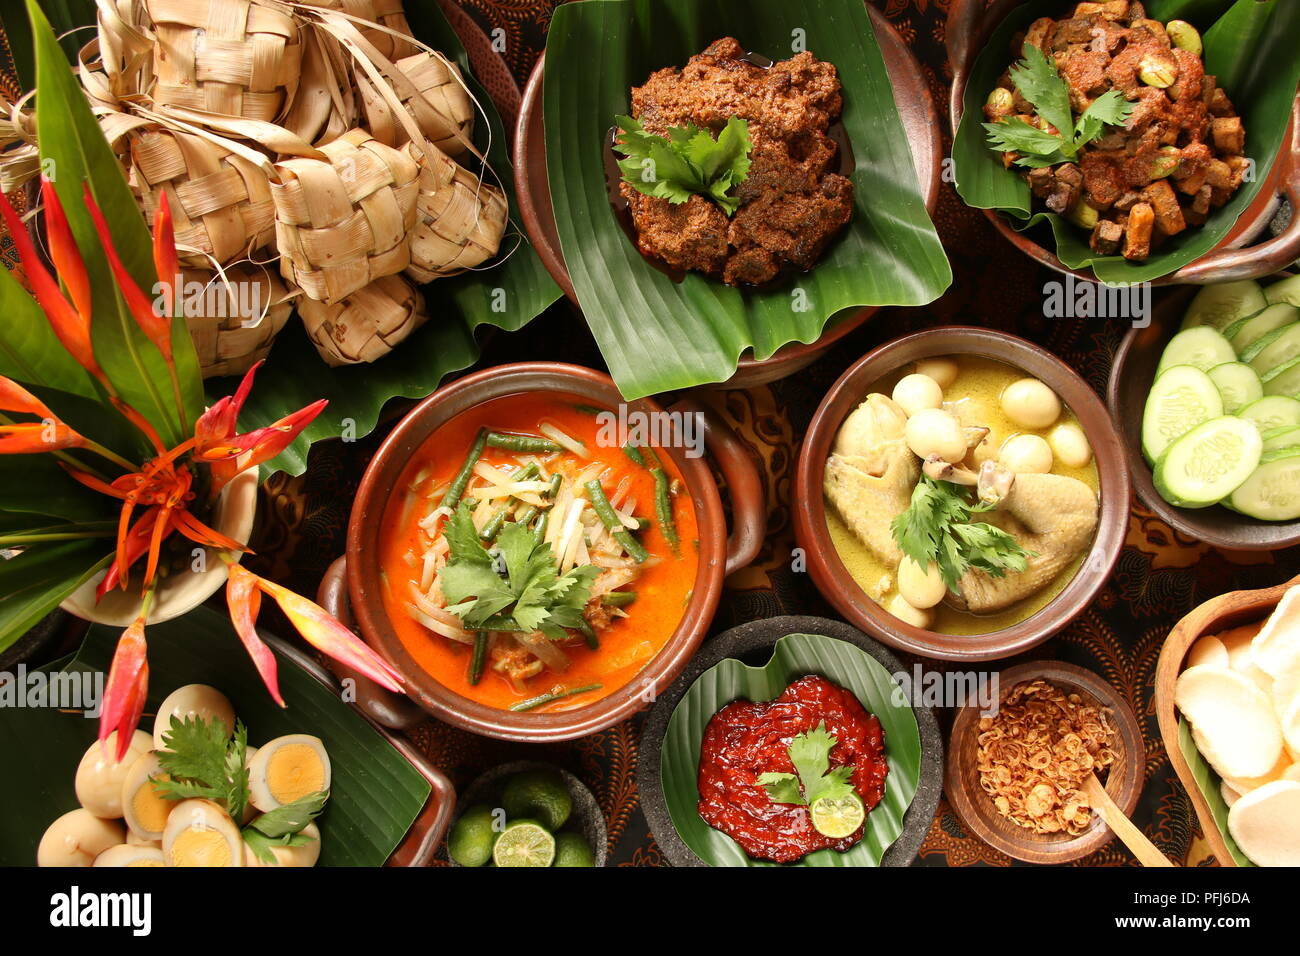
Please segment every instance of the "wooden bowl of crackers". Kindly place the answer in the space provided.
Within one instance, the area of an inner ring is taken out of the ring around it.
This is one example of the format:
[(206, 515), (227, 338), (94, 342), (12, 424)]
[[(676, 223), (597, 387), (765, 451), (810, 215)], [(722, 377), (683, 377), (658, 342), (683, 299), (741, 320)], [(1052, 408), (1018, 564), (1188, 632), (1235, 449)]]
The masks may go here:
[(1094, 769), (1113, 800), (1127, 816), (1133, 814), (1144, 783), (1145, 748), (1139, 724), (1131, 706), (1100, 676), (1079, 666), (1057, 661), (1033, 661), (1008, 668), (998, 675), (996, 712), (984, 714), (978, 704), (965, 705), (956, 712), (948, 753), (945, 788), (951, 804), (967, 829), (996, 849), (1017, 860), (1040, 865), (1071, 862), (1099, 850), (1114, 837), (1114, 832), (1091, 810), (1082, 781)]

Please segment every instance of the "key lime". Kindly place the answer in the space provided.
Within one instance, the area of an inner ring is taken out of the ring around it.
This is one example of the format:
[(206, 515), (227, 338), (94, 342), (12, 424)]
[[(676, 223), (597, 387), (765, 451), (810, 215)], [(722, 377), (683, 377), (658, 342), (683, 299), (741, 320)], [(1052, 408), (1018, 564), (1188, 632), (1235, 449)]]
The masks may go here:
[(496, 841), (491, 856), (498, 867), (549, 867), (556, 857), (556, 839), (537, 821), (522, 819), (508, 823)]
[(568, 832), (557, 835), (554, 867), (595, 867), (595, 862), (592, 850), (582, 835), (574, 832)]
[(497, 837), (494, 827), (492, 808), (483, 803), (468, 808), (455, 823), (448, 841), (448, 852), (452, 859), (463, 867), (478, 867), (484, 865), (491, 858), (493, 845)]
[(864, 822), (866, 814), (862, 800), (856, 794), (842, 798), (822, 797), (814, 802), (810, 808), (813, 826), (820, 833), (832, 839), (841, 839), (852, 835)]
[(537, 819), (548, 831), (555, 832), (567, 821), (572, 810), (572, 800), (563, 779), (556, 773), (547, 769), (521, 772), (509, 779), (502, 795), (502, 804), (508, 819), (525, 818)]

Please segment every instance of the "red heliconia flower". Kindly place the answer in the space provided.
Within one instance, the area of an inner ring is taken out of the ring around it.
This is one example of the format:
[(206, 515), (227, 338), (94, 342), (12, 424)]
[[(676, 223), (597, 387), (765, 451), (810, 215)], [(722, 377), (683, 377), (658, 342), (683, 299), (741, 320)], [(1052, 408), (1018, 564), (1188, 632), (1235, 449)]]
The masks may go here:
[(91, 343), (89, 301), (89, 279), (79, 251), (69, 229), (57, 194), (46, 179), (43, 183), (47, 220), (52, 216), (55, 227), (48, 232), (52, 256), (70, 289), (78, 298), (85, 294), (83, 312), (70, 303), (61, 290), (58, 283), (45, 267), (20, 219), (8, 200), (0, 201), (0, 213), (15, 244), (25, 273), (35, 296), (65, 350), (85, 369), (101, 381), (107, 380), (95, 357)]
[(228, 566), (227, 601), (231, 619), (244, 646), (274, 700), (282, 707), (286, 706), (278, 687), (277, 664), (274, 654), (257, 634), (255, 624), (261, 602), (260, 578), (232, 561)]
[(153, 234), (153, 256), (159, 282), (163, 291), (164, 307), (163, 314), (170, 319), (175, 316), (177, 296), (179, 292), (175, 285), (180, 275), (180, 264), (175, 242), (173, 224), (167, 192), (161, 191), (159, 205), (155, 214)]
[(113, 732), (117, 732), (115, 761), (121, 761), (129, 748), (134, 731), (142, 714), (148, 685), (148, 666), (146, 660), (145, 626), (146, 612), (142, 612), (123, 633), (119, 640), (110, 669), (100, 715), (99, 740), (103, 745)]
[(20, 385), (8, 378), (0, 376), (0, 411), (38, 416), (41, 422), (0, 423), (0, 454), (19, 454), (38, 453), (85, 446), (86, 439), (64, 423), (39, 399)]

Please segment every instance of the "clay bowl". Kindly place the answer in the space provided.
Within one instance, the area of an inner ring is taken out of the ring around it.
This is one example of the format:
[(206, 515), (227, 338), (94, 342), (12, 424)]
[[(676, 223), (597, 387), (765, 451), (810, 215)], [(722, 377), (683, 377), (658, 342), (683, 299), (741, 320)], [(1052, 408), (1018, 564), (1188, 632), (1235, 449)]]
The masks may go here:
[[(1278, 157), (1257, 196), (1217, 247), (1175, 272), (1152, 281), (1152, 285), (1201, 284), (1267, 276), (1300, 258), (1300, 217), (1293, 215), (1286, 229), (1276, 237), (1254, 245), (1277, 211), (1283, 194), (1295, 210), (1300, 204), (1300, 95), (1294, 103), (1291, 122)], [(954, 135), (961, 121), (968, 80), (975, 61), (996, 28), (1022, 0), (952, 0), (945, 33), (950, 65), (953, 77), (949, 105), (950, 128)], [(1009, 218), (992, 209), (983, 211), (998, 232), (1027, 256), (1056, 271), (1095, 282), (1091, 270), (1072, 270), (1062, 264), (1053, 251), (1041, 245), (1033, 237), (1038, 231), (1018, 232)], [(1062, 0), (1061, 11), (1073, 8), (1074, 3)]]
[[(795, 533), (814, 581), (823, 596), (852, 623), (894, 648), (932, 658), (957, 661), (991, 660), (1008, 657), (1038, 645), (1070, 623), (1091, 602), (1112, 572), (1122, 547), (1128, 521), (1131, 487), (1121, 444), (1105, 408), (1091, 387), (1063, 362), (1041, 348), (1015, 336), (982, 328), (951, 326), (915, 333), (876, 349), (849, 368), (831, 388), (816, 411), (805, 436), (796, 472), (794, 500), (804, 503), (795, 513)], [(824, 466), (840, 426), (880, 379), (918, 359), (944, 355), (980, 357), (1010, 365), (1050, 386), (1077, 417), (1092, 446), (1100, 480), (1100, 516), (1091, 554), (1060, 593), (1039, 611), (1015, 626), (981, 635), (947, 635), (906, 624), (886, 612), (857, 585), (832, 544), (827, 526), (823, 482)]]
[[(552, 209), (546, 167), (542, 94), (544, 66), (544, 54), (537, 62), (525, 87), (512, 154), (519, 205), (527, 234), (547, 270), (572, 303), (579, 305), (564, 263)], [(927, 211), (933, 217), (938, 201), (943, 150), (938, 111), (921, 66), (904, 39), (873, 5), (866, 5), (893, 83), (896, 104), (907, 135)], [(756, 360), (748, 353), (740, 358), (736, 372), (728, 381), (707, 387), (746, 388), (778, 380), (803, 369), (878, 311), (878, 307), (868, 307), (833, 317), (820, 338), (811, 344), (790, 343), (765, 360)]]
[(1143, 456), (1141, 446), (1141, 426), (1148, 393), (1164, 348), (1179, 329), (1181, 318), (1192, 297), (1192, 290), (1177, 290), (1167, 295), (1154, 309), (1151, 322), (1146, 328), (1130, 328), (1115, 353), (1107, 389), (1107, 404), (1120, 435), (1137, 496), (1154, 514), (1176, 531), (1190, 539), (1226, 549), (1242, 551), (1272, 551), (1300, 544), (1300, 521), (1282, 523), (1257, 520), (1220, 506), (1197, 509), (1178, 508), (1165, 501), (1155, 489), (1151, 469)]
[[(522, 760), (497, 766), (480, 775), (464, 789), (457, 803), (455, 821), (467, 809), (477, 804), (485, 803), (497, 808), (504, 787), (511, 776), (528, 771), (544, 770), (559, 774), (572, 800), (572, 813), (560, 832), (571, 831), (580, 832), (592, 848), (597, 868), (606, 865), (608, 853), (608, 834), (606, 821), (598, 801), (592, 792), (578, 777), (566, 770), (553, 764), (537, 761)], [(453, 860), (451, 866), (461, 866)]]
[[(672, 866), (709, 866), (686, 844), (675, 827), (664, 792), (662, 750), (672, 716), (692, 686), (707, 671), (730, 657), (757, 668), (768, 664), (777, 641), (789, 634), (820, 635), (856, 646), (880, 663), (890, 674), (906, 673), (898, 657), (856, 629), (837, 620), (811, 616), (781, 616), (749, 622), (727, 630), (709, 641), (672, 686), (662, 694), (645, 720), (640, 755), (640, 792), (643, 808), (656, 842)], [(943, 743), (933, 710), (914, 702), (912, 708), (920, 735), (921, 754), (917, 789), (904, 815), (902, 832), (882, 855), (881, 866), (904, 867), (912, 864), (932, 824), (942, 791)]]
[[(327, 572), (320, 589), (321, 604), (346, 621), (355, 616), (361, 636), (405, 677), (409, 701), (388, 693), (341, 666), (337, 672), (357, 681), (358, 702), (375, 720), (393, 727), (410, 727), (428, 713), (450, 724), (486, 736), (519, 741), (554, 742), (589, 735), (613, 725), (647, 706), (679, 673), (704, 637), (718, 604), (724, 576), (752, 561), (761, 547), (765, 517), (762, 487), (755, 462), (739, 439), (697, 405), (685, 400), (672, 407), (674, 411), (703, 414), (707, 451), (724, 476), (730, 494), (734, 530), (729, 538), (717, 485), (705, 457), (688, 458), (680, 447), (662, 449), (677, 465), (693, 503), (699, 529), (699, 567), (691, 600), (671, 638), (641, 673), (638, 680), (591, 704), (560, 713), (515, 712), (498, 710), (470, 700), (442, 685), (416, 663), (396, 634), (383, 606), (379, 540), (381, 520), (388, 502), (401, 497), (394, 490), (409, 459), (443, 423), (460, 412), (493, 398), (522, 392), (556, 390), (581, 397), (600, 407), (617, 408), (623, 401), (611, 378), (601, 373), (570, 364), (518, 363), (482, 370), (443, 387), (419, 404), (397, 425), (373, 457), (359, 487), (349, 522), (346, 555)], [(646, 399), (626, 403), (630, 412), (663, 413), (657, 403)]]
[[(950, 802), (966, 827), (991, 846), (1016, 859), (1035, 864), (1061, 864), (1089, 855), (1109, 843), (1116, 834), (1094, 812), (1092, 826), (1077, 838), (1063, 834), (1037, 834), (1002, 817), (980, 785), (976, 762), (978, 725), (980, 717), (979, 705), (961, 707), (956, 713), (949, 743), (945, 787)], [(1133, 814), (1144, 784), (1145, 749), (1141, 730), (1132, 708), (1105, 680), (1089, 670), (1059, 661), (1034, 661), (1012, 667), (999, 674), (999, 687), (1003, 696), (1019, 683), (1042, 677), (1063, 691), (1079, 693), (1087, 703), (1102, 705), (1112, 711), (1115, 731), (1113, 744), (1117, 757), (1104, 780), (1107, 792), (1126, 815)]]
[[(1203, 635), (1219, 633), (1229, 629), (1263, 620), (1270, 615), (1287, 590), (1300, 584), (1300, 575), (1288, 582), (1269, 589), (1230, 592), (1203, 603), (1179, 621), (1168, 634), (1162, 647), (1155, 674), (1155, 706), (1162, 739), (1172, 766), (1187, 792), (1196, 811), (1204, 836), (1221, 866), (1237, 866), (1225, 842), (1223, 834), (1207, 800), (1179, 745), (1178, 715), (1174, 703), (1175, 683), (1184, 666), (1184, 660), (1191, 646)], [(1218, 779), (1215, 775), (1211, 782), (1217, 786)]]

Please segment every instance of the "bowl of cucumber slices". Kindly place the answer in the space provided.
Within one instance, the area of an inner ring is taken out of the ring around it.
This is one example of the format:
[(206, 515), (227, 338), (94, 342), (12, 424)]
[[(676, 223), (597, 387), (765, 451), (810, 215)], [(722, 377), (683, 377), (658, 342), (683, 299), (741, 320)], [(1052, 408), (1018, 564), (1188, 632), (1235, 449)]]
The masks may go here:
[(1115, 354), (1107, 392), (1108, 406), (1122, 437), (1137, 494), (1148, 507), (1175, 530), (1211, 545), (1236, 550), (1271, 550), (1300, 544), (1300, 276), (1285, 274), (1261, 281), (1243, 280), (1178, 290), (1158, 304), (1149, 327), (1131, 329)]

